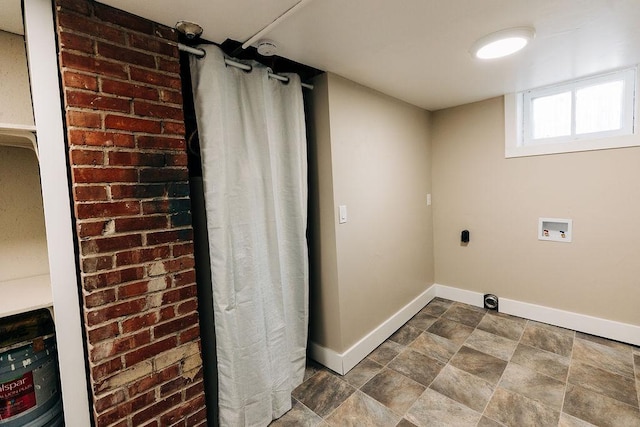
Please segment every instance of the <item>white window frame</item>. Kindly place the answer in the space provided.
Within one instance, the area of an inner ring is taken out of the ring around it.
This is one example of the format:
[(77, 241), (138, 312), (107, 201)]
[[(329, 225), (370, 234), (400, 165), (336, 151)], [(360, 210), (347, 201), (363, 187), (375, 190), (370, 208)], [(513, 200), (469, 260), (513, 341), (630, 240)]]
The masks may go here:
[[(622, 70), (552, 86), (505, 95), (504, 99), (505, 117), (505, 158), (573, 152), (640, 146), (639, 120), (640, 104), (638, 93), (640, 82), (636, 66)], [(625, 81), (625, 88), (630, 86), (633, 90), (625, 91), (625, 96), (622, 121), (623, 125), (622, 129), (575, 135), (575, 123), (572, 117), (572, 135), (562, 137), (533, 139), (528, 136), (530, 124), (527, 120), (531, 99), (570, 91), (572, 95), (572, 109), (575, 110), (575, 91), (582, 88), (610, 81), (622, 76)], [(628, 117), (628, 112), (632, 112), (632, 116)]]

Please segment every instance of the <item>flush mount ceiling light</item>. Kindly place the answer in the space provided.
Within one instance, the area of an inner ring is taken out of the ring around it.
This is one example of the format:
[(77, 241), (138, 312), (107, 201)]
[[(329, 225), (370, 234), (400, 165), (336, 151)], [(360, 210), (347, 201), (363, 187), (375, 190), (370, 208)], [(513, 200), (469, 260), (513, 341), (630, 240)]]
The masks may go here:
[(503, 57), (517, 52), (525, 47), (535, 36), (535, 30), (530, 27), (519, 27), (502, 30), (485, 36), (478, 40), (473, 46), (470, 51), (474, 57), (482, 59), (491, 59)]

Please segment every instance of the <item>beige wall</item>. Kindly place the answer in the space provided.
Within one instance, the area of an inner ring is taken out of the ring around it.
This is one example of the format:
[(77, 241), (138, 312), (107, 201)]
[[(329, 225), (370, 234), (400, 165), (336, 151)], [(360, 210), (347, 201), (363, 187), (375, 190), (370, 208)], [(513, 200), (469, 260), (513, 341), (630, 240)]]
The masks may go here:
[[(316, 233), (320, 235), (320, 260), (316, 254), (315, 262), (320, 264), (320, 271), (314, 276), (322, 279), (312, 284), (311, 299), (311, 338), (315, 342), (338, 352), (346, 350), (410, 302), (433, 283), (432, 209), (426, 205), (426, 195), (431, 192), (431, 158), (429, 138), (429, 113), (332, 74), (320, 76), (313, 91), (316, 144), (319, 190), (319, 203)], [(338, 224), (338, 205), (347, 205), (348, 223)]]
[(26, 149), (0, 146), (0, 281), (32, 276), (49, 273), (44, 223), (44, 218), (37, 159), (33, 151)]
[(34, 125), (30, 93), (24, 37), (2, 31), (0, 32), (0, 124)]
[[(504, 110), (502, 97), (489, 100), (436, 112), (432, 114), (434, 238), (437, 283), (522, 301), (617, 321), (640, 325), (640, 243), (640, 148), (632, 148), (504, 159)], [(573, 243), (559, 243), (537, 240), (537, 222), (539, 217), (573, 218)], [(460, 231), (465, 228), (471, 231), (471, 241), (467, 247), (459, 245)]]

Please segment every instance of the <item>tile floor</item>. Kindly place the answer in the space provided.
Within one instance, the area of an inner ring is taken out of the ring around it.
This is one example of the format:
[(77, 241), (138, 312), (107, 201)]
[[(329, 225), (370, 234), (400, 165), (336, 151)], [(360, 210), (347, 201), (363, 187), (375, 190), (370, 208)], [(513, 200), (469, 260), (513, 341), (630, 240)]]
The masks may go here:
[(640, 348), (520, 318), (488, 311), (467, 305), (436, 298), (345, 376), (340, 376), (312, 362), (308, 365), (304, 383), (292, 393), (293, 409), (280, 419), (273, 422), (271, 426), (398, 426), (402, 427), (421, 426), (560, 426), (564, 427), (603, 426), (640, 426)]

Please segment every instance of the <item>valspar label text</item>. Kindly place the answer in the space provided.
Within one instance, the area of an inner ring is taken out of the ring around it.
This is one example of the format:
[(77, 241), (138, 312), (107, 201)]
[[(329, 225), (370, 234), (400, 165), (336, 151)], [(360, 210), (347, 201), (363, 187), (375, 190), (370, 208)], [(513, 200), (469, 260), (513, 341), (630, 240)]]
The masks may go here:
[(5, 420), (15, 416), (35, 406), (36, 400), (32, 372), (27, 372), (22, 376), (5, 382), (0, 384), (0, 420)]

